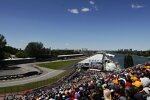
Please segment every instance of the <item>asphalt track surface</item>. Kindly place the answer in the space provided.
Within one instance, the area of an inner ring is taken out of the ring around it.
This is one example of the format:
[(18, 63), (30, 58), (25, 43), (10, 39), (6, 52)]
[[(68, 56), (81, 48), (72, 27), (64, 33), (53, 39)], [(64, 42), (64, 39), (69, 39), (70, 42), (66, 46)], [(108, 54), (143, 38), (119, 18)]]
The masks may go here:
[[(56, 70), (40, 67), (35, 65), (40, 63), (31, 63), (27, 64), (21, 64), (17, 66), (24, 67), (28, 68), (29, 71), (31, 67), (32, 70), (34, 66), (35, 68), (35, 66), (39, 68), (39, 69), (43, 71), (43, 73), (39, 75), (36, 75), (28, 77), (17, 79), (4, 81), (0, 81), (0, 87), (5, 87), (17, 85), (27, 84), (28, 83), (40, 81), (48, 79), (58, 75), (59, 74), (65, 71), (66, 70)], [(43, 62), (46, 63), (48, 62)]]

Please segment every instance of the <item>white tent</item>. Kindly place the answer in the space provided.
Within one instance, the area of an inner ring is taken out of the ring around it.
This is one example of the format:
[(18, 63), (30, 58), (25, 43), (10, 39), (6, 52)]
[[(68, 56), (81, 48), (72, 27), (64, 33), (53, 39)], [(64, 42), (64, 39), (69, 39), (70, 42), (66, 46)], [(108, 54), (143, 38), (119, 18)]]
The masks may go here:
[(115, 55), (111, 54), (109, 54), (107, 53), (106, 56), (113, 57), (114, 59)]
[(114, 71), (116, 69), (116, 65), (113, 63), (106, 63), (106, 70), (109, 71)]
[(78, 66), (90, 67), (91, 64), (98, 63), (102, 63), (103, 58), (103, 54), (97, 54), (95, 55), (90, 57), (78, 63), (80, 65)]

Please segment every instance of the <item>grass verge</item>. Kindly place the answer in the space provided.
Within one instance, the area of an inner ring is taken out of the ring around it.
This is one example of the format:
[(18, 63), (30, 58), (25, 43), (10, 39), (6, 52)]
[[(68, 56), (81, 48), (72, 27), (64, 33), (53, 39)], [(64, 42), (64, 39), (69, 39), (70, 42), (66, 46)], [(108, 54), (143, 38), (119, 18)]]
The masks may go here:
[(66, 61), (62, 61), (54, 62), (44, 63), (38, 64), (38, 66), (47, 68), (52, 69), (56, 69), (54, 70), (61, 69), (65, 69), (69, 66), (70, 66), (74, 63), (80, 60), (64, 60)]

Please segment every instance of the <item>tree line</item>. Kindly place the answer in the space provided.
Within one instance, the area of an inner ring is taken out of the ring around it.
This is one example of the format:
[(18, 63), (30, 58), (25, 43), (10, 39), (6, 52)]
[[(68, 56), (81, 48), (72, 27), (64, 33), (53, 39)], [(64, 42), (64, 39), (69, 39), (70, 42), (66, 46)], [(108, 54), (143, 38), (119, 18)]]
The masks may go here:
[(114, 51), (115, 53), (122, 54), (126, 54), (135, 55), (139, 56), (150, 57), (150, 50), (140, 51), (138, 51), (134, 50), (136, 51)]
[(80, 53), (79, 51), (69, 50), (51, 50), (51, 48), (48, 48), (44, 47), (43, 43), (41, 42), (29, 42), (25, 48), (24, 50), (15, 48), (16, 47), (8, 46), (7, 47), (7, 42), (4, 36), (5, 35), (0, 34), (0, 60), (5, 59), (11, 57), (11, 55), (15, 55), (18, 58), (33, 57), (37, 57), (45, 55), (55, 55), (53, 56), (62, 55), (72, 54), (76, 54)]

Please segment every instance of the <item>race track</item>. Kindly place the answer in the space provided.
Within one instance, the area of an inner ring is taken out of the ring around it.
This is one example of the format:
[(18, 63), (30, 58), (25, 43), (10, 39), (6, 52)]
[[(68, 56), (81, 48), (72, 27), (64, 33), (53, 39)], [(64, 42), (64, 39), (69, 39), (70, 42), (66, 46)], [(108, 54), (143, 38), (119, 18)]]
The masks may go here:
[[(32, 76), (19, 79), (10, 80), (4, 81), (0, 81), (0, 87), (5, 87), (17, 85), (27, 84), (28, 83), (35, 82), (48, 79), (58, 75), (59, 74), (65, 71), (66, 70), (55, 70), (41, 67), (37, 66), (35, 67), (38, 67), (41, 71), (42, 69), (43, 73), (39, 75), (36, 75)], [(28, 68), (28, 70), (33, 69), (34, 68), (36, 64), (39, 64), (37, 63), (32, 63), (28, 64), (21, 64), (16, 66)], [(44, 63), (46, 63), (45, 61)]]

